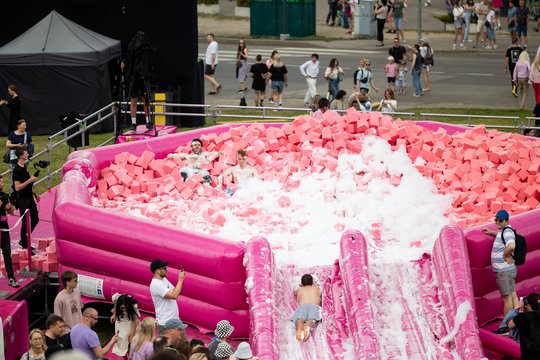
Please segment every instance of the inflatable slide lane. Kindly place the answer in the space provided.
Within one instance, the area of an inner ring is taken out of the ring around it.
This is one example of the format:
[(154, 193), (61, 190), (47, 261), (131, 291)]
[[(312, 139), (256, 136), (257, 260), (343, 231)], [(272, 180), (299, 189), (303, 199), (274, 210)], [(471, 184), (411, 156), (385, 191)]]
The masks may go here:
[[(251, 344), (261, 359), (381, 359), (396, 358), (425, 359), (483, 359), (484, 355), (478, 334), (469, 268), (462, 266), (467, 260), (466, 242), (462, 232), (458, 227), (446, 226), (441, 232), (431, 257), (427, 256), (417, 261), (400, 264), (370, 264), (366, 242), (363, 235), (357, 231), (347, 231), (342, 236), (340, 258), (334, 267), (318, 267), (307, 269), (277, 268), (268, 242), (263, 238), (258, 237), (251, 240), (246, 247), (247, 288), (250, 307)], [(322, 313), (323, 319), (314, 332), (314, 336), (302, 344), (295, 340), (293, 325), (289, 319), (295, 307), (294, 288), (303, 273), (312, 273), (322, 287), (323, 293)]]

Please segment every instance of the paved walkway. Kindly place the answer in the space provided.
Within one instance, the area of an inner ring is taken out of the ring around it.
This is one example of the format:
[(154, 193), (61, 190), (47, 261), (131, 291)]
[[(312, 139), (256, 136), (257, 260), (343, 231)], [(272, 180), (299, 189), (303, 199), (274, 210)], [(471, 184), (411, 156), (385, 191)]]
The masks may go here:
[[(326, 0), (316, 0), (316, 39), (298, 39), (282, 41), (268, 38), (250, 39), (250, 44), (269, 44), (273, 43), (290, 46), (304, 47), (374, 49), (377, 43), (376, 39), (356, 39), (351, 35), (346, 34), (346, 30), (342, 28), (326, 26), (325, 21), (328, 9)], [(434, 49), (438, 51), (452, 51), (453, 35), (452, 25), (447, 26), (448, 31), (444, 31), (444, 24), (433, 16), (444, 14), (446, 10), (441, 0), (433, 0), (433, 6), (424, 7), (423, 1), (408, 0), (408, 6), (406, 10), (408, 21), (405, 26), (405, 37), (411, 45), (419, 38), (417, 29), (418, 11), (421, 10), (422, 28), (421, 37), (427, 38)], [(199, 15), (198, 20), (199, 36), (204, 37), (207, 33), (212, 32), (218, 37), (221, 43), (233, 42), (240, 38), (250, 38), (250, 19), (234, 17), (235, 1), (227, 0), (220, 0), (221, 11), (220, 16)], [(510, 43), (510, 38), (505, 26), (503, 29), (497, 32), (497, 42), (500, 47), (496, 50), (474, 49), (467, 43), (467, 52), (504, 52)], [(540, 43), (540, 34), (529, 29), (529, 49), (536, 49)], [(394, 34), (385, 34), (385, 44), (390, 45)], [(532, 29), (532, 23), (528, 26)]]

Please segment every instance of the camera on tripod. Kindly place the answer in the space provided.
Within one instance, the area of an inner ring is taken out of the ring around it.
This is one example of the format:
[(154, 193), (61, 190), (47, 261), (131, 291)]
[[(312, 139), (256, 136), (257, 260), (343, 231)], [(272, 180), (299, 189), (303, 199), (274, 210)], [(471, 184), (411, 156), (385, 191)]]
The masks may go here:
[[(34, 163), (33, 162), (34, 169), (35, 167), (36, 171), (34, 174), (35, 177), (38, 177), (41, 169), (45, 169), (46, 168), (50, 165), (50, 161), (45, 160), (41, 160)], [(41, 168), (39, 169), (37, 168)]]

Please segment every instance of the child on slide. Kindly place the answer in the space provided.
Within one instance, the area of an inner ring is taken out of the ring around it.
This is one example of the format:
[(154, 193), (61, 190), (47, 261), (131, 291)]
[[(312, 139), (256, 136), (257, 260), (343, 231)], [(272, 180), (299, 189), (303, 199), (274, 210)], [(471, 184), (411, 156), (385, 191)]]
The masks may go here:
[(291, 320), (295, 325), (296, 333), (296, 339), (299, 341), (306, 341), (309, 337), (311, 331), (317, 323), (321, 321), (321, 292), (319, 287), (314, 284), (312, 275), (308, 274), (304, 274), (301, 279), (301, 286), (295, 293), (297, 301), (299, 305), (292, 317)]

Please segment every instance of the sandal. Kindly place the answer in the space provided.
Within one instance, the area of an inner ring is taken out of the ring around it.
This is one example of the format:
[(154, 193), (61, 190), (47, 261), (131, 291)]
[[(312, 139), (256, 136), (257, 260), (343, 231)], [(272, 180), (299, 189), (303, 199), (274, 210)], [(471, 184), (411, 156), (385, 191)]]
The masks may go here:
[(215, 95), (218, 93), (214, 91), (211, 91), (207, 94), (210, 95)]

